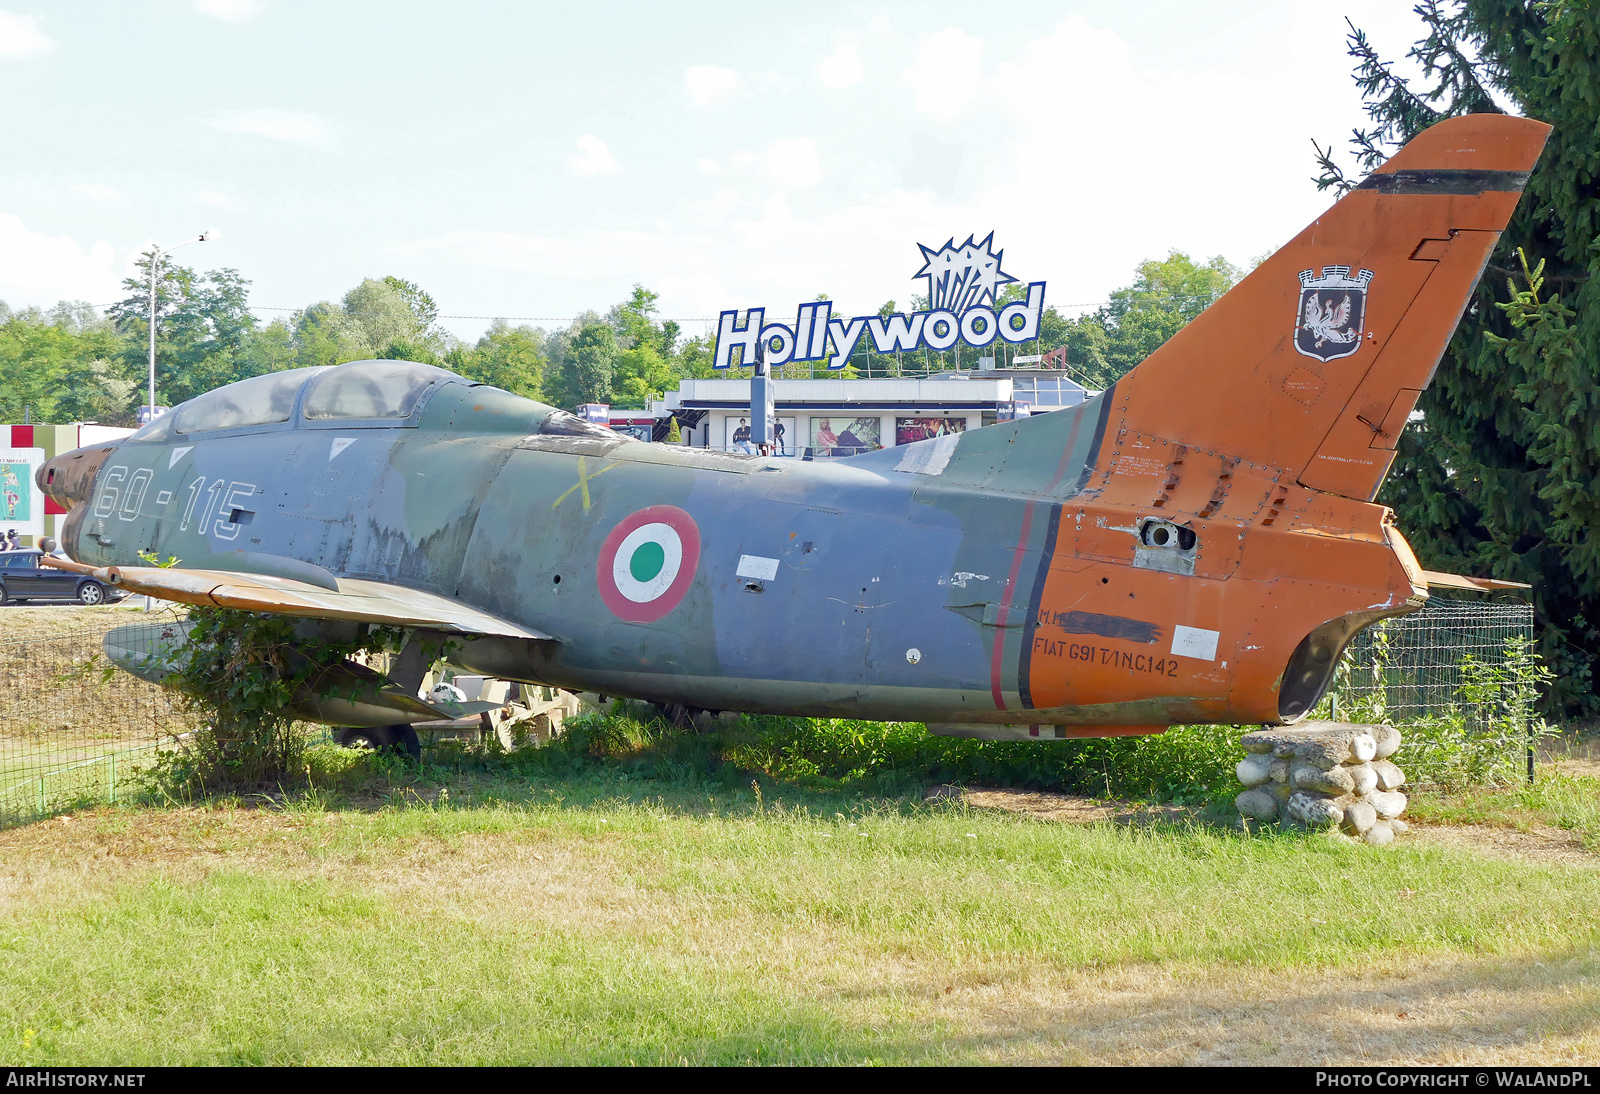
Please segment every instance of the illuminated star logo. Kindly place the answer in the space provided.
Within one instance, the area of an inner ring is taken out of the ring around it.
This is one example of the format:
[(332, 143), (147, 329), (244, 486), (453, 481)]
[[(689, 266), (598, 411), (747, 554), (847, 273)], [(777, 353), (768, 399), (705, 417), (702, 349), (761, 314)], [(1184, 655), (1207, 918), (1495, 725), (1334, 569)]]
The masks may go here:
[(999, 287), (1017, 280), (1001, 270), (1003, 251), (991, 251), (993, 231), (979, 243), (970, 235), (963, 244), (955, 245), (952, 237), (942, 248), (936, 249), (918, 244), (925, 262), (913, 278), (928, 278), (930, 309), (947, 309), (960, 316), (969, 308), (987, 301), (993, 306)]

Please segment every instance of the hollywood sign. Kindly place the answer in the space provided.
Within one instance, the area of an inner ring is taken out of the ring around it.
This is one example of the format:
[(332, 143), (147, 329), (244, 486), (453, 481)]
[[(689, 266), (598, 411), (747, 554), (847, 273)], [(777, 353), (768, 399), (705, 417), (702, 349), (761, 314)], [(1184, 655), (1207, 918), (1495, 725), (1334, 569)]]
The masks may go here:
[(925, 263), (914, 277), (928, 279), (930, 308), (922, 311), (834, 319), (830, 300), (799, 305), (794, 324), (765, 322), (765, 308), (738, 310), (721, 311), (714, 367), (754, 366), (758, 359), (773, 367), (794, 363), (826, 362), (829, 369), (843, 369), (863, 336), (869, 336), (876, 351), (883, 354), (923, 348), (943, 352), (962, 342), (975, 348), (987, 347), (999, 339), (1016, 344), (1037, 339), (1046, 283), (1030, 282), (1026, 299), (998, 305), (999, 286), (1016, 281), (1001, 269), (1002, 252), (991, 252), (993, 232), (978, 244), (971, 238), (957, 247), (952, 240), (937, 250), (919, 244)]

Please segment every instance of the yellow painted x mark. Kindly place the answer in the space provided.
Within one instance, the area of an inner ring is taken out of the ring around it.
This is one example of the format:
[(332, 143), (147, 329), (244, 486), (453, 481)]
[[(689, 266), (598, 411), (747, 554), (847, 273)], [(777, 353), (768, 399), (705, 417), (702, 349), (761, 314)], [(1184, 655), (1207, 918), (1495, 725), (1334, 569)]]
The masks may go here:
[(563, 501), (575, 491), (581, 490), (582, 507), (585, 512), (591, 508), (591, 498), (588, 483), (600, 475), (619, 466), (619, 464), (607, 464), (590, 475), (587, 470), (587, 462), (585, 457), (579, 456), (577, 460), (578, 482), (561, 494), (552, 504), (552, 509), (556, 508)]

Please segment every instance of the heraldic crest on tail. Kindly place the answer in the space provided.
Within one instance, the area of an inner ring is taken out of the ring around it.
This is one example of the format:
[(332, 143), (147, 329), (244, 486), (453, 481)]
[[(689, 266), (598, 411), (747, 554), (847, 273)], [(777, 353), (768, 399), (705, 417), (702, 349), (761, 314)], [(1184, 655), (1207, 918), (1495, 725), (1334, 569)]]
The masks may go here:
[(1300, 353), (1326, 361), (1354, 354), (1360, 347), (1364, 326), (1366, 294), (1368, 284), (1374, 276), (1373, 271), (1363, 268), (1353, 277), (1349, 266), (1323, 266), (1322, 276), (1315, 277), (1312, 270), (1304, 270), (1299, 274), (1302, 285), (1294, 344)]

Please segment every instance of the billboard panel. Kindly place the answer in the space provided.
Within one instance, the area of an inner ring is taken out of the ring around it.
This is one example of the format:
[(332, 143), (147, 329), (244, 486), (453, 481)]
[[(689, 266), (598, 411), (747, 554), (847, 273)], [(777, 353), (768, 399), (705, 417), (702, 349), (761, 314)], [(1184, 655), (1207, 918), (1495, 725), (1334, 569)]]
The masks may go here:
[(0, 531), (15, 529), (21, 535), (39, 536), (44, 533), (45, 498), (34, 482), (34, 471), (45, 462), (44, 448), (0, 448)]

